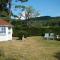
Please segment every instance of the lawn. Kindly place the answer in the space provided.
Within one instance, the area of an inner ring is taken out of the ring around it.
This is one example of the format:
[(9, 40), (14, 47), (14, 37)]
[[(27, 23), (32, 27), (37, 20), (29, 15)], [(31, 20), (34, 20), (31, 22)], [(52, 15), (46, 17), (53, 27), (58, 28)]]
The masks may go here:
[(33, 37), (29, 37), (24, 40), (20, 41), (22, 40), (15, 40), (4, 42), (0, 42), (0, 60), (60, 60), (60, 41), (50, 40), (45, 40), (41, 37), (39, 36), (35, 36)]

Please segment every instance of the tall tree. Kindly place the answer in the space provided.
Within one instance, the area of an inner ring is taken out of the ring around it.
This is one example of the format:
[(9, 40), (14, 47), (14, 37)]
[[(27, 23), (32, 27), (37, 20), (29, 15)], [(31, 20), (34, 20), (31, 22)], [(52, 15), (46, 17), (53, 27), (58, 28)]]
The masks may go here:
[[(9, 15), (10, 17), (11, 13), (11, 1), (13, 0), (0, 0), (0, 16), (8, 16)], [(29, 0), (17, 0), (15, 1), (27, 2)], [(8, 6), (10, 7), (7, 7)]]
[(27, 7), (26, 8), (26, 19), (33, 18), (34, 18), (40, 15), (41, 14), (32, 7), (33, 6), (29, 6)]
[(0, 16), (3, 16), (4, 14), (4, 16), (8, 15), (8, 10), (7, 6), (8, 0), (0, 0)]
[[(23, 17), (26, 19), (34, 18), (39, 16), (40, 15), (39, 11), (35, 10), (32, 6), (28, 6), (18, 5), (14, 7), (16, 8), (20, 8), (21, 10), (21, 14), (19, 11), (20, 15), (20, 17)], [(22, 8), (23, 9), (21, 9), (21, 8)], [(24, 12), (25, 12), (25, 13), (24, 14)], [(23, 15), (24, 15), (25, 16), (23, 16)]]

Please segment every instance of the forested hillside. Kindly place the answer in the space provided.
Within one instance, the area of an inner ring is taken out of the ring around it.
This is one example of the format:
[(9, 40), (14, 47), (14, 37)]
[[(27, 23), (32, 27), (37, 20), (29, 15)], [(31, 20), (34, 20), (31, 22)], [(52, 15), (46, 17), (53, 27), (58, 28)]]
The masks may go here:
[(47, 32), (54, 32), (56, 34), (60, 34), (60, 17), (55, 17), (45, 16), (41, 16), (43, 17), (30, 18), (32, 19), (24, 20), (19, 20), (21, 19), (15, 20), (16, 19), (13, 20), (12, 18), (11, 22), (14, 27), (13, 28), (13, 32), (14, 32), (13, 36), (16, 36), (25, 35), (25, 37), (29, 36), (38, 35), (43, 35)]

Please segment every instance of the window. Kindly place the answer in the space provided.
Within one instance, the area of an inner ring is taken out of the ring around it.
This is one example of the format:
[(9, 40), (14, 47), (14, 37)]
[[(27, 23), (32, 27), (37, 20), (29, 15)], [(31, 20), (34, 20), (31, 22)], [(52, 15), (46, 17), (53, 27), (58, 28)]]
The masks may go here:
[(11, 28), (12, 27), (8, 27), (8, 32), (9, 30), (8, 34), (12, 33), (10, 32)]
[(8, 27), (9, 31), (11, 28), (12, 27)]
[(4, 27), (0, 27), (0, 35), (4, 35), (6, 32), (6, 28)]

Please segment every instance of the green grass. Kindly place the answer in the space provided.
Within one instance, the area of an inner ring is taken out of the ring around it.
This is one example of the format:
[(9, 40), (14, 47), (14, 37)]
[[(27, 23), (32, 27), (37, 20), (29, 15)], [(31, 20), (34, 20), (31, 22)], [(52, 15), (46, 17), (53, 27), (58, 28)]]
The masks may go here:
[(41, 37), (39, 36), (35, 36), (33, 37), (29, 37), (24, 40), (25, 41), (21, 40), (23, 41), (16, 40), (4, 42), (0, 42), (0, 60), (60, 60), (60, 41), (49, 40), (45, 40)]
[(60, 46), (60, 41), (54, 40), (47, 40), (42, 37), (38, 36), (36, 37), (34, 37), (37, 42), (42, 43), (42, 46), (45, 47), (54, 47), (52, 48), (57, 47), (59, 48)]

